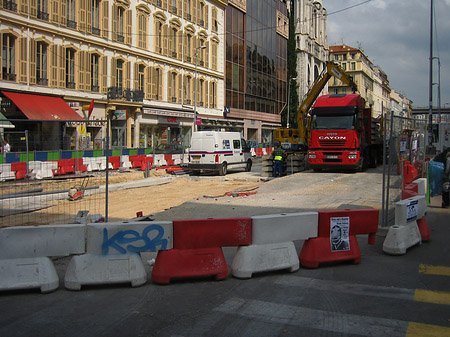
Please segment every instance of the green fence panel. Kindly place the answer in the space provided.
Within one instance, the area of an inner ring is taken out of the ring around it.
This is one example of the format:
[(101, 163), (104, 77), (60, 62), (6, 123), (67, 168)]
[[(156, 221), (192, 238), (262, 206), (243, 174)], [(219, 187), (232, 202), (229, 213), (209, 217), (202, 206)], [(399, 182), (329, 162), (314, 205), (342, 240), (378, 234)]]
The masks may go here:
[(130, 149), (129, 151), (129, 155), (137, 155), (137, 151), (139, 150), (136, 149)]
[(95, 157), (100, 157), (104, 156), (103, 151), (104, 150), (94, 150), (93, 155)]
[(27, 153), (20, 153), (20, 160), (21, 162), (34, 161), (34, 154), (33, 152), (29, 152), (27, 157)]
[(112, 151), (112, 156), (120, 156), (121, 154), (121, 150), (119, 149), (115, 149), (113, 150)]
[(47, 157), (48, 161), (55, 160), (59, 160), (60, 158), (60, 152), (48, 152), (48, 156)]

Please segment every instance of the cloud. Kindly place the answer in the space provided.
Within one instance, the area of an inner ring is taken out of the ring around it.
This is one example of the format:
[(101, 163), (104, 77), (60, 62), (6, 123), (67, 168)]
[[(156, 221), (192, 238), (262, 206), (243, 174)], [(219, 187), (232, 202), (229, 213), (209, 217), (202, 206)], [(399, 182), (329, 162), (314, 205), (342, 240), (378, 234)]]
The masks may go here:
[[(430, 2), (421, 0), (374, 0), (370, 1), (358, 0), (324, 0), (323, 3), (328, 12), (327, 27), (328, 44), (332, 45), (344, 43), (353, 47), (360, 47), (373, 63), (380, 66), (387, 74), (392, 88), (403, 93), (413, 100), (416, 106), (428, 106), (428, 101), (430, 26)], [(450, 0), (435, 1), (435, 27), (433, 56), (439, 56), (441, 63), (441, 88), (442, 104), (450, 101), (450, 78), (446, 78), (444, 74), (450, 74), (450, 21), (447, 14), (450, 10)], [(433, 81), (437, 81), (437, 61), (433, 65)]]

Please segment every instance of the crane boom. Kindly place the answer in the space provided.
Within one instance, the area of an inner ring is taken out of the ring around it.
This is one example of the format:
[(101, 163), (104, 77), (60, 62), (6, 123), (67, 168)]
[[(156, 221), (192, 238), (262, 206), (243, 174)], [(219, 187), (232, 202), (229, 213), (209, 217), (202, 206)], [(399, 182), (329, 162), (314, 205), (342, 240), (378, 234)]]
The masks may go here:
[(291, 147), (293, 143), (297, 142), (299, 147), (300, 146), (306, 147), (309, 127), (309, 125), (305, 125), (304, 119), (310, 109), (331, 77), (335, 77), (350, 87), (354, 93), (357, 91), (357, 87), (350, 75), (345, 72), (338, 64), (331, 61), (327, 61), (326, 66), (320, 75), (316, 79), (299, 108), (297, 114), (297, 129), (287, 128), (278, 128), (275, 132), (274, 142), (283, 143), (285, 139), (290, 139)]

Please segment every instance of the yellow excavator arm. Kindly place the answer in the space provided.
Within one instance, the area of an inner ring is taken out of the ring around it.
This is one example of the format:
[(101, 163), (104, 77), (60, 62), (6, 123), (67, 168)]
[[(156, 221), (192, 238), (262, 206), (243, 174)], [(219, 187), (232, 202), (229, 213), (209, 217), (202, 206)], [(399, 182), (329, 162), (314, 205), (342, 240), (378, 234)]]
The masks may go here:
[(336, 63), (328, 61), (325, 68), (318, 78), (316, 79), (311, 88), (308, 92), (305, 99), (300, 106), (298, 111), (297, 118), (300, 139), (305, 145), (307, 141), (307, 133), (309, 130), (309, 120), (306, 126), (304, 120), (308, 112), (320, 94), (323, 89), (330, 79), (333, 76), (340, 80), (350, 87), (354, 93), (357, 91), (357, 86), (354, 82), (350, 75), (349, 75)]

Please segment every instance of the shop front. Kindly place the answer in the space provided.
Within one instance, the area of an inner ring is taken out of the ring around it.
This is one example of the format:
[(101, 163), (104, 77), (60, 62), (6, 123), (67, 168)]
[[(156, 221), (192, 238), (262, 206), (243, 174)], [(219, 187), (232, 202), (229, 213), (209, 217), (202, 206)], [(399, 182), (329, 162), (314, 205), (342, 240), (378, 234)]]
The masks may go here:
[(143, 108), (141, 114), (136, 118), (134, 127), (135, 137), (138, 136), (136, 143), (139, 148), (151, 148), (155, 153), (176, 154), (184, 153), (189, 145), (192, 132), (193, 114), (190, 112)]

